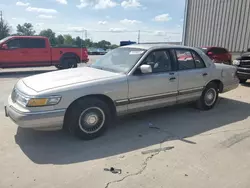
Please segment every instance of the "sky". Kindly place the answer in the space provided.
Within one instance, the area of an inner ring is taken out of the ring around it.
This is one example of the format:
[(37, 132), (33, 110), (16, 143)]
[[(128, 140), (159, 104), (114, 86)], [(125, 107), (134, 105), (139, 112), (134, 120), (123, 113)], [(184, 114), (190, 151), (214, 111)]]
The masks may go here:
[(3, 13), (4, 18), (12, 27), (12, 32), (15, 32), (17, 24), (22, 24), (26, 22), (32, 23), (37, 33), (43, 29), (51, 28), (57, 34), (70, 34), (73, 36), (80, 36), (83, 38), (87, 37), (94, 41), (107, 40), (115, 44), (119, 44), (119, 41), (124, 40), (138, 41), (138, 36), (140, 36), (140, 42), (159, 42), (182, 41), (182, 36), (185, 0), (23, 0), (19, 1), (15, 0), (0, 0), (0, 9)]

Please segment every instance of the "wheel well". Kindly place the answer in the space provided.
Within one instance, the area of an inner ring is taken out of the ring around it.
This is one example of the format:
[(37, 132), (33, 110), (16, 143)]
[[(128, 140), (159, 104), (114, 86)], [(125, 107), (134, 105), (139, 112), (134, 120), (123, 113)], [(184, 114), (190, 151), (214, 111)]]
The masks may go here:
[(213, 80), (208, 83), (214, 83), (218, 86), (219, 92), (220, 94), (223, 90), (223, 86), (224, 88), (223, 83), (219, 80)]
[(116, 116), (117, 115), (116, 112), (116, 108), (114, 103), (112, 99), (105, 95), (101, 94), (97, 94), (93, 95), (87, 95), (79, 98), (72, 102), (67, 109), (65, 113), (64, 121), (64, 126), (68, 123), (65, 123), (65, 122), (69, 120), (68, 118), (69, 113), (67, 112), (71, 111), (71, 109), (74, 105), (76, 103), (80, 100), (86, 99), (89, 98), (96, 98), (105, 102), (110, 107), (112, 116)]
[(80, 57), (76, 54), (72, 52), (69, 52), (64, 54), (63, 55), (61, 58), (61, 59), (68, 58), (76, 58), (78, 64), (80, 61)]

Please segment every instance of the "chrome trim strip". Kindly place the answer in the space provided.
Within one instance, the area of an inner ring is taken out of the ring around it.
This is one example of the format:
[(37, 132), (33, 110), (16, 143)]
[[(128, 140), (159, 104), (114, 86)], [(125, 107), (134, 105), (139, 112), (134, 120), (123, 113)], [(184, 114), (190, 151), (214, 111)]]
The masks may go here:
[(123, 99), (115, 101), (116, 106), (128, 105), (129, 104), (141, 102), (145, 102), (147, 101), (160, 99), (172, 97), (177, 97), (179, 95), (183, 95), (193, 93), (199, 92), (203, 91), (204, 87), (199, 87), (197, 88), (187, 89), (176, 92), (163, 93), (159, 94), (145, 96), (132, 98), (130, 99)]
[(123, 99), (115, 101), (115, 105), (117, 106), (121, 106), (129, 104), (129, 100), (127, 99)]
[(199, 88), (194, 88), (190, 89), (180, 90), (178, 93), (178, 95), (183, 95), (197, 92), (203, 91), (204, 87), (197, 87)]
[(62, 111), (62, 113), (66, 111), (66, 109), (62, 109), (54, 110), (45, 111), (31, 112), (22, 112), (18, 110), (12, 106), (9, 106), (11, 109), (20, 114), (25, 115), (41, 115), (53, 113), (61, 113)]
[(139, 101), (143, 100), (141, 101), (154, 100), (159, 98), (163, 98), (175, 96), (179, 93), (177, 92), (168, 92), (170, 93), (165, 93), (153, 95), (146, 96), (133, 98), (129, 99), (131, 100), (129, 101), (133, 103)]

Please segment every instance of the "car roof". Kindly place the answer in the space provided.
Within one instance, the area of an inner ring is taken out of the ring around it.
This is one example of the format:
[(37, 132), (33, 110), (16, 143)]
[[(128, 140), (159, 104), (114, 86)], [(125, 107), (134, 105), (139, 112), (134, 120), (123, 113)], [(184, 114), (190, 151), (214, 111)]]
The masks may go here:
[(38, 39), (36, 38), (41, 39), (47, 39), (47, 37), (41, 36), (11, 36), (11, 38), (32, 38), (30, 39), (34, 38)]
[(145, 43), (141, 44), (133, 44), (125, 46), (119, 47), (122, 48), (135, 48), (147, 50), (155, 50), (165, 48), (175, 48), (190, 49), (196, 49), (196, 48), (180, 45), (172, 45), (164, 43), (165, 44), (161, 43)]

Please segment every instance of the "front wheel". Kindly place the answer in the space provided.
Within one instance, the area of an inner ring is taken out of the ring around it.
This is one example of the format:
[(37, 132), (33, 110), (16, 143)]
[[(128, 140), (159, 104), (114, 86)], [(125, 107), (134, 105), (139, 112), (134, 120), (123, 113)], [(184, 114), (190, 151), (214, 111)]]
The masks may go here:
[(70, 110), (66, 115), (67, 117), (66, 126), (69, 130), (73, 134), (81, 139), (86, 140), (90, 140), (98, 137), (102, 135), (105, 131), (109, 125), (111, 121), (111, 113), (109, 107), (106, 103), (101, 100), (97, 98), (91, 97), (92, 98), (87, 98), (76, 102), (71, 108), (71, 112)]
[(209, 83), (204, 90), (200, 98), (197, 102), (197, 108), (198, 108), (202, 110), (208, 110), (212, 109), (215, 105), (218, 99), (218, 94), (219, 94), (217, 85), (214, 83)]

